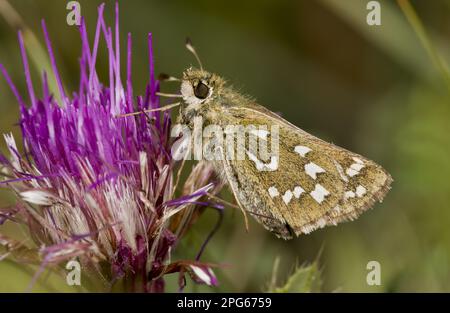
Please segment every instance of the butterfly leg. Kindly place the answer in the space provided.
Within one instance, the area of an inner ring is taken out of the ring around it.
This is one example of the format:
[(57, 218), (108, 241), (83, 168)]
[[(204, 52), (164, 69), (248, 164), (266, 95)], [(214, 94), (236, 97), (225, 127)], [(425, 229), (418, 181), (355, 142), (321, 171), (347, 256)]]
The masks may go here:
[(228, 183), (235, 197), (237, 203), (242, 212), (244, 217), (245, 227), (247, 232), (249, 232), (249, 225), (248, 218), (246, 212), (246, 211), (242, 205), (239, 200), (237, 187), (232, 183), (235, 179), (234, 180), (233, 175), (230, 170), (232, 168), (226, 159), (225, 153), (223, 153), (223, 149), (219, 148), (222, 155), (222, 162), (223, 170), (226, 176)]

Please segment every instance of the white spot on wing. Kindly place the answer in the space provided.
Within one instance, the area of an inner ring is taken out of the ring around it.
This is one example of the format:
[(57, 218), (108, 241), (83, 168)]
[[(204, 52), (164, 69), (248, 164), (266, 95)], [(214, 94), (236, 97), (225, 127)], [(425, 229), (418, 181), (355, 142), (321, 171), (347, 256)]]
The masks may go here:
[(357, 197), (361, 197), (365, 195), (367, 191), (365, 187), (361, 185), (358, 185), (356, 189), (356, 192), (352, 191), (346, 191), (344, 195), (344, 199), (354, 198)]
[(355, 175), (359, 174), (359, 171), (356, 170), (352, 168), (348, 168), (346, 171), (346, 174), (351, 177), (355, 176)]
[(359, 171), (364, 167), (364, 165), (359, 163), (355, 163), (351, 165), (350, 168), (355, 170), (356, 171), (360, 172)]
[(367, 191), (365, 187), (361, 185), (358, 185), (356, 189), (356, 194), (358, 197), (362, 197), (365, 193), (366, 194)]
[(325, 170), (316, 164), (312, 162), (309, 163), (304, 166), (306, 173), (307, 174), (314, 179), (316, 179), (318, 173), (322, 173), (326, 172)]
[(348, 178), (344, 173), (343, 168), (337, 161), (333, 160), (334, 163), (336, 168), (337, 169), (340, 176), (343, 181), (348, 182)]
[(254, 154), (248, 151), (247, 150), (247, 154), (250, 160), (254, 162), (256, 167), (258, 171), (274, 171), (278, 169), (278, 157), (274, 156), (271, 156), (271, 161), (268, 163), (261, 162)]
[(305, 157), (307, 153), (311, 151), (311, 149), (305, 146), (303, 146), (299, 145), (294, 148), (294, 151), (299, 154), (303, 157)]
[(297, 185), (294, 189), (293, 193), (296, 198), (298, 199), (303, 192), (305, 192), (305, 191), (302, 187), (298, 186)]
[(287, 190), (283, 196), (282, 195), (283, 201), (286, 203), (284, 204), (289, 204), (289, 203), (291, 200), (293, 195), (291, 191), (289, 190)]
[(316, 184), (314, 190), (310, 192), (310, 194), (314, 199), (314, 200), (320, 204), (321, 203), (322, 203), (326, 196), (327, 196), (330, 194), (328, 190), (325, 189), (322, 185), (318, 184)]
[(346, 191), (344, 195), (345, 200), (346, 199), (353, 198), (355, 197), (355, 193), (352, 191)]
[(273, 198), (279, 195), (279, 193), (276, 187), (273, 186), (269, 188), (268, 191), (271, 198)]
[(355, 163), (351, 164), (349, 168), (346, 170), (347, 176), (348, 174), (351, 178), (352, 177), (359, 174), (360, 170), (364, 167), (364, 162), (360, 159), (356, 157), (351, 158), (353, 159)]

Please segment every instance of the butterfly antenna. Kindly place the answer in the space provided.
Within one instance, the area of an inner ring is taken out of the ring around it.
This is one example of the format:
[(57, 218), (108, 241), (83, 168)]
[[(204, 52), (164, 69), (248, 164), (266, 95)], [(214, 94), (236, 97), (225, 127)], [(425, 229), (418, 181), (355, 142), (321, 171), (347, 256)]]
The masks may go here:
[(191, 38), (186, 38), (186, 48), (193, 54), (197, 61), (201, 70), (203, 71), (203, 67), (199, 57), (190, 39)]
[(160, 73), (158, 77), (158, 80), (162, 82), (179, 81), (177, 82), (181, 81), (180, 79), (172, 76), (165, 73)]

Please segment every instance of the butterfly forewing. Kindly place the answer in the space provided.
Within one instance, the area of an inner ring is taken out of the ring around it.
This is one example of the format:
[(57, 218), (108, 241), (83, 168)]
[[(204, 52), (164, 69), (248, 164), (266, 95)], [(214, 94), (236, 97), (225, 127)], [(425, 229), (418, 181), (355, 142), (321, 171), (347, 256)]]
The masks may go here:
[[(224, 160), (222, 164), (232, 190), (239, 203), (267, 228), (285, 239), (291, 238), (293, 234), (300, 235), (328, 225), (334, 225), (342, 221), (353, 219), (368, 208), (377, 200), (381, 200), (389, 188), (391, 177), (377, 164), (361, 156), (321, 140), (303, 131), (266, 109), (255, 104), (247, 107), (228, 107), (221, 120), (227, 124), (265, 126), (269, 129), (274, 125), (278, 126), (279, 141), (276, 168), (261, 170), (261, 165), (264, 161), (252, 158)], [(270, 141), (272, 135), (270, 131), (265, 140)]]

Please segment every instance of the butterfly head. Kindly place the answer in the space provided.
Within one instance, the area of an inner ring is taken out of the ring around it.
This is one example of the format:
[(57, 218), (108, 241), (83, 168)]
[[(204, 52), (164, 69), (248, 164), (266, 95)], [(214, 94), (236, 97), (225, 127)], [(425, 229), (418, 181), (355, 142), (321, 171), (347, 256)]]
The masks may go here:
[(190, 68), (183, 72), (183, 76), (181, 82), (181, 92), (186, 108), (198, 109), (202, 104), (206, 104), (219, 95), (224, 83), (224, 82), (218, 75), (210, 73), (202, 69)]

